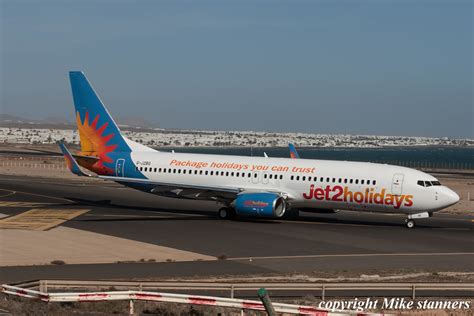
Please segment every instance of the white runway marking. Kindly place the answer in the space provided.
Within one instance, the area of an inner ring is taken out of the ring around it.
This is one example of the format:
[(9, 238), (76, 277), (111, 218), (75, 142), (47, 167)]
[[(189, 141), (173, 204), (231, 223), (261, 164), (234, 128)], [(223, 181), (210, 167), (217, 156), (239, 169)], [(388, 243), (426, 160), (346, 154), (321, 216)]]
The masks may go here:
[(474, 253), (470, 252), (465, 253), (463, 252), (456, 253), (383, 253), (361, 254), (352, 254), (314, 255), (305, 255), (283, 256), (273, 256), (251, 257), (241, 257), (229, 258), (226, 260), (241, 261), (249, 261), (250, 259), (255, 260), (263, 260), (284, 259), (288, 259), (323, 258), (327, 258), (352, 257), (350, 258), (359, 257), (378, 257), (401, 256), (469, 256), (474, 255)]
[(0, 191), (11, 192), (3, 195), (0, 195), (0, 198), (11, 196), (17, 193), (15, 192), (17, 191), (9, 190), (0, 189)]

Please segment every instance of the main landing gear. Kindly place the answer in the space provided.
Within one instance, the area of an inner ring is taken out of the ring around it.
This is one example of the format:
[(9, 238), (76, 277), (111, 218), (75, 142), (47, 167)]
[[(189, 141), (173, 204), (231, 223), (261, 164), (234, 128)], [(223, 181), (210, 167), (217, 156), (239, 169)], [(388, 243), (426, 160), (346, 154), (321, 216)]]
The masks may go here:
[(411, 229), (415, 227), (415, 223), (414, 219), (428, 218), (432, 216), (432, 213), (425, 212), (421, 212), (423, 213), (409, 214), (407, 219), (405, 220), (406, 226), (407, 228)]
[(235, 218), (235, 210), (229, 207), (222, 207), (218, 212), (218, 217), (221, 219), (231, 219)]

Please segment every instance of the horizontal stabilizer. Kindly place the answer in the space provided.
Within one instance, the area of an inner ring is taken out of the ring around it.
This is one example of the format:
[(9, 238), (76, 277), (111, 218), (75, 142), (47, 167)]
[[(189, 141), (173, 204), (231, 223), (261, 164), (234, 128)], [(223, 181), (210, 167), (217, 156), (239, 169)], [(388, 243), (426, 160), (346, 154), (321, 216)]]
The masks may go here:
[(59, 143), (59, 146), (65, 158), (68, 169), (73, 173), (79, 176), (91, 176), (91, 175), (84, 173), (80, 168), (77, 162), (69, 151), (63, 143)]

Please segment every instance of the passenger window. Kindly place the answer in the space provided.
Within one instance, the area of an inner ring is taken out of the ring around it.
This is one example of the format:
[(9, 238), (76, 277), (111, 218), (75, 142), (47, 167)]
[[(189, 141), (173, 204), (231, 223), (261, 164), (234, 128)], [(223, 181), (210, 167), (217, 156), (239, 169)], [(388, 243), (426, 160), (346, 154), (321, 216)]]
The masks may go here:
[(283, 179), (283, 175), (280, 175), (280, 179)]
[(267, 179), (267, 174), (265, 172), (264, 176), (264, 179)]
[(239, 177), (239, 172), (236, 172), (236, 177)]
[(332, 182), (335, 183), (336, 181), (335, 180), (337, 179), (333, 178), (332, 177)]
[(376, 180), (373, 180), (372, 183), (374, 185), (376, 185)]
[(320, 182), (324, 182), (324, 178), (322, 176), (320, 179)]
[(355, 184), (358, 184), (359, 180), (357, 178), (355, 181)]
[(345, 177), (344, 182), (346, 185), (348, 181), (347, 182), (347, 178), (346, 179)]
[(305, 181), (306, 179), (306, 177), (304, 175), (302, 178), (302, 181)]
[(350, 184), (353, 184), (353, 179), (350, 179)]
[(168, 173), (172, 173), (172, 169), (170, 167), (168, 170)]
[(366, 184), (370, 185), (370, 180), (366, 180)]
[(418, 183), (417, 184), (423, 187), (425, 186), (424, 183), (424, 181), (420, 180), (416, 182)]
[(308, 181), (311, 181), (311, 178), (313, 177), (309, 176), (308, 179)]
[(251, 177), (251, 173), (248, 173), (248, 177), (250, 178)]
[(254, 175), (254, 178), (257, 178), (258, 174), (256, 172)]
[(328, 178), (330, 177), (326, 178), (326, 182), (330, 183), (328, 182), (330, 182), (330, 178)]
[(290, 180), (294, 180), (294, 176), (292, 175), (291, 174)]
[(364, 184), (364, 180), (361, 180), (361, 184)]
[(158, 168), (158, 172), (161, 173), (162, 172), (162, 168)]
[(269, 179), (272, 179), (272, 174), (270, 174), (269, 177)]
[(338, 180), (339, 183), (342, 183), (342, 179), (340, 177)]
[(213, 171), (210, 171), (210, 175), (212, 176), (213, 175)]
[(296, 176), (296, 180), (299, 181), (300, 177), (298, 176)]
[(206, 169), (205, 174), (206, 175), (208, 175), (208, 171)]

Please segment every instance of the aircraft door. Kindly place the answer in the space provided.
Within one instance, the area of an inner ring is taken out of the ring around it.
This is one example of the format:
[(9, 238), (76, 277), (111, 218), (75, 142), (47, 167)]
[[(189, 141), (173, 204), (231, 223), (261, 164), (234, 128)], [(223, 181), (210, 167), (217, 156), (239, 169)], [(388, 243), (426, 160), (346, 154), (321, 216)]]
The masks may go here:
[(391, 185), (393, 195), (402, 195), (403, 189), (403, 185), (404, 175), (402, 174), (394, 174), (392, 181), (392, 187)]
[(116, 160), (116, 176), (119, 177), (124, 177), (124, 171), (125, 159), (121, 158)]

